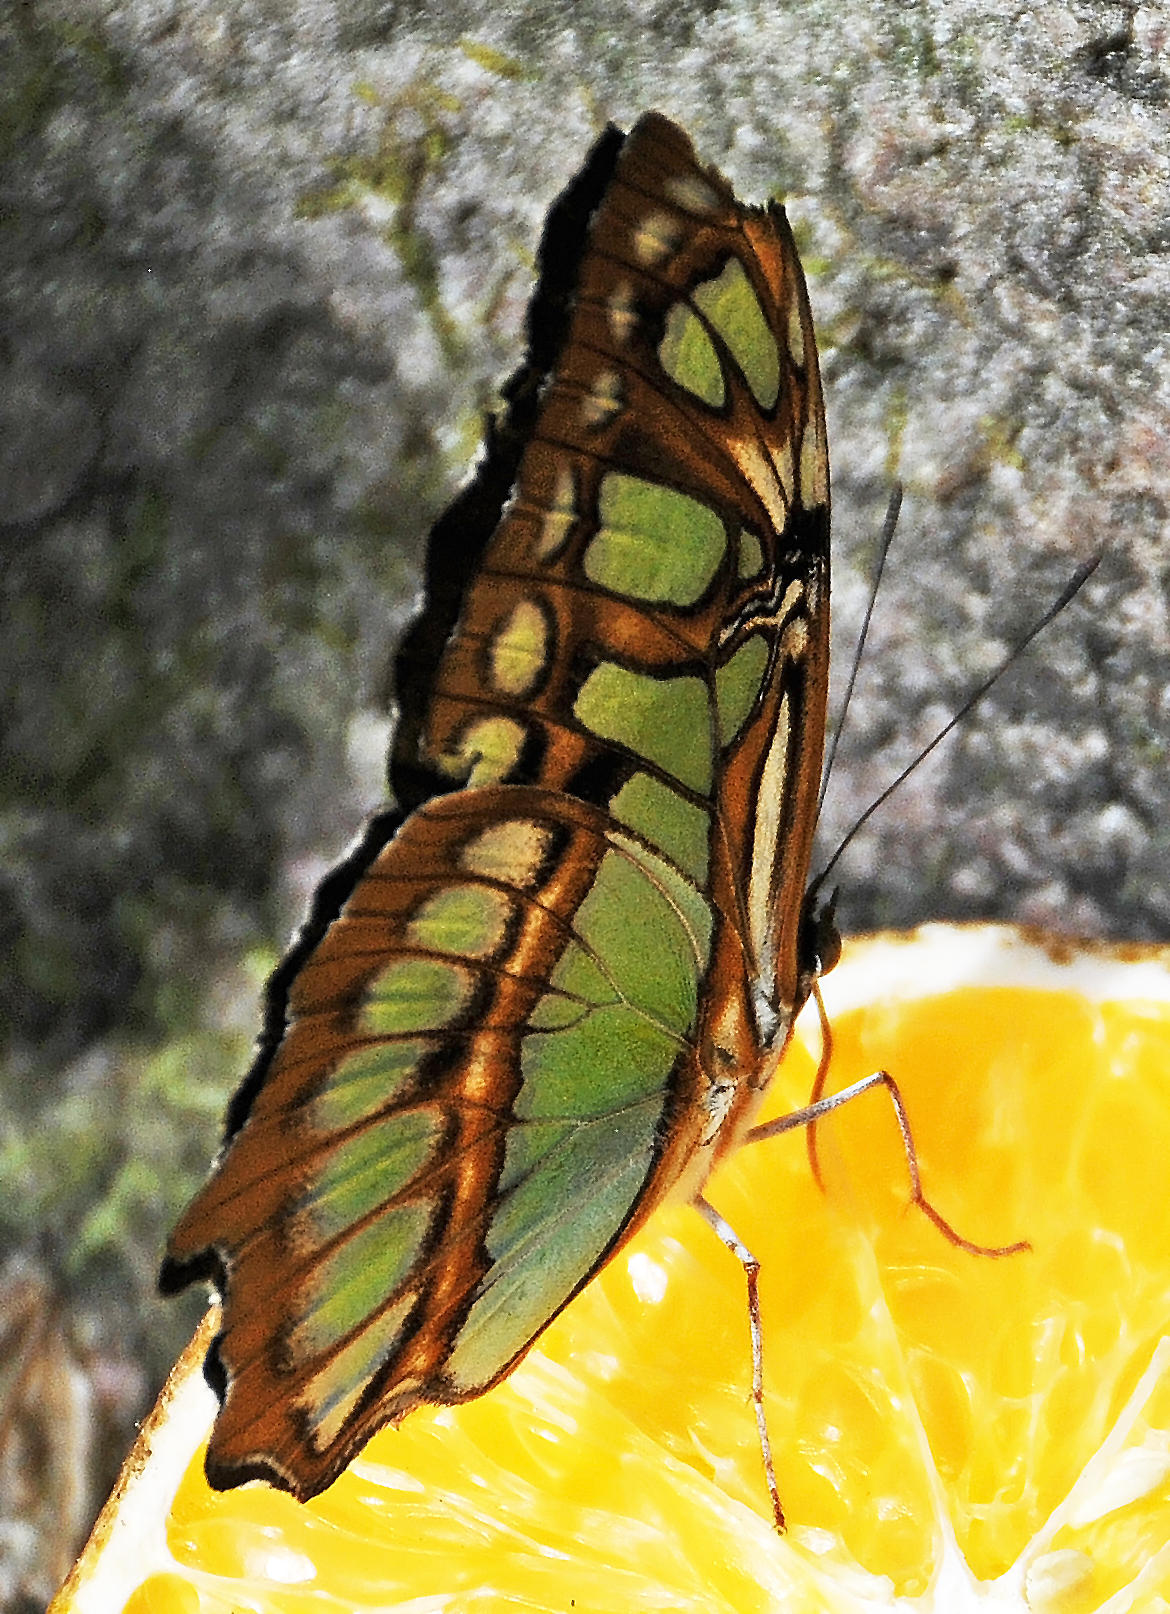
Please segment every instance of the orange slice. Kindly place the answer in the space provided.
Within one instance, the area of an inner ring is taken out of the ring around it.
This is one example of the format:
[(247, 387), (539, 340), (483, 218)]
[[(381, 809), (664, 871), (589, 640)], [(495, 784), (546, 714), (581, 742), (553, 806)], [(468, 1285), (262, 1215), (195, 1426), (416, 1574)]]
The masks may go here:
[[(834, 1088), (883, 1066), (895, 1074), (909, 1110), (926, 1193), (967, 1238), (990, 1244), (1028, 1238), (1031, 1252), (995, 1261), (956, 1250), (907, 1201), (907, 1168), (890, 1103), (879, 1091), (845, 1106), (818, 1129), (826, 1191), (815, 1186), (799, 1132), (742, 1149), (709, 1186), (713, 1201), (760, 1258), (767, 1407), (789, 1535), (773, 1532), (748, 1393), (750, 1369), (742, 1271), (688, 1206), (662, 1211), (552, 1327), (510, 1380), (467, 1407), (422, 1412), (376, 1437), (333, 1488), (305, 1508), (261, 1484), (211, 1494), (201, 1474), (201, 1449), (215, 1405), (197, 1370), (208, 1324), (179, 1365), (79, 1563), (53, 1607), (57, 1614), (226, 1614), (230, 1611), (677, 1610), (727, 1611), (1024, 1610), (1040, 1614), (1165, 1610), (1170, 1604), (1170, 1235), (1170, 950), (1077, 947), (1000, 927), (935, 927), (853, 943), (824, 988), (834, 1030)], [(769, 1099), (773, 1115), (805, 1101), (816, 1065), (816, 1017), (806, 1020)]]

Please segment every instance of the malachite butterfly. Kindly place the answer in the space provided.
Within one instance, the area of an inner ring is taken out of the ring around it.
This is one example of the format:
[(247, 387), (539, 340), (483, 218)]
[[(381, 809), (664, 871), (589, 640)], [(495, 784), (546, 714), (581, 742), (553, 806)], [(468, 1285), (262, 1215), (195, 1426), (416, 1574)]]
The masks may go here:
[(397, 808), (373, 819), (352, 856), (324, 882), (302, 934), (271, 982), (259, 1055), (230, 1107), (223, 1155), (172, 1234), (161, 1279), (165, 1292), (208, 1277), (223, 1294), (222, 1325), (206, 1367), (222, 1403), (205, 1464), (219, 1489), (259, 1476), (305, 1500), (326, 1488), (376, 1429), (421, 1405), (473, 1399), (506, 1375), (553, 1318), (667, 1197), (696, 1197), (715, 1163), (744, 1138), (817, 972), (820, 923), (805, 898), (823, 746), (828, 659), (829, 496), (826, 436), (812, 320), (795, 245), (781, 206), (744, 207), (671, 122), (650, 113), (627, 136), (609, 127), (548, 217), (528, 325), (529, 349), (478, 470), (430, 535), (426, 602), (399, 655), (400, 719), (389, 770)]

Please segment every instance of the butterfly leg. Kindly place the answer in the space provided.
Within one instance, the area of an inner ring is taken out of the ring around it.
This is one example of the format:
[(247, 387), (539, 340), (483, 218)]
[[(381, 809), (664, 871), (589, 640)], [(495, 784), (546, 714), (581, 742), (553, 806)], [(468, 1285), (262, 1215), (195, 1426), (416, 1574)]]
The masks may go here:
[[(926, 1196), (922, 1188), (916, 1149), (904, 1101), (895, 1079), (885, 1070), (876, 1071), (834, 1094), (824, 1095), (822, 1091), (828, 1067), (823, 1053), (810, 1103), (781, 1117), (749, 1129), (744, 1143), (754, 1143), (805, 1126), (811, 1128), (827, 1114), (878, 1086), (884, 1087), (893, 1105), (902, 1140), (911, 1187), (911, 1202), (919, 1208), (951, 1244), (973, 1255), (999, 1257), (1021, 1253), (1031, 1249), (1029, 1241), (1023, 1240), (1000, 1246), (985, 1246), (966, 1239), (943, 1217)], [(821, 1181), (815, 1154), (810, 1148), (815, 1176)], [(825, 1046), (831, 1050), (831, 1036)]]
[(779, 1533), (785, 1533), (786, 1526), (777, 1486), (772, 1452), (763, 1399), (763, 1350), (758, 1288), (760, 1263), (728, 1223), (700, 1193), (693, 1201), (694, 1206), (720, 1240), (741, 1264), (747, 1283), (752, 1362), (752, 1397), (767, 1487), (772, 1504), (775, 1524)]
[[(905, 1102), (894, 1078), (885, 1070), (876, 1071), (834, 1094), (823, 1095), (832, 1045), (831, 1032), (822, 1009), (823, 1049), (810, 1104), (750, 1129), (743, 1142), (754, 1143), (804, 1126), (811, 1130), (826, 1115), (877, 1087), (885, 1088), (893, 1106), (903, 1144), (911, 1188), (911, 1200), (952, 1244), (972, 1255), (999, 1257), (1021, 1253), (1032, 1248), (1026, 1239), (1002, 1246), (983, 1246), (961, 1236), (928, 1199), (922, 1189), (920, 1171)], [(783, 1533), (786, 1527), (776, 1481), (773, 1457), (763, 1399), (763, 1348), (758, 1286), (760, 1263), (718, 1211), (700, 1193), (692, 1202), (722, 1243), (742, 1265), (747, 1283), (752, 1363), (752, 1397), (767, 1486), (778, 1531)], [(815, 1177), (821, 1182), (815, 1151), (809, 1146)]]

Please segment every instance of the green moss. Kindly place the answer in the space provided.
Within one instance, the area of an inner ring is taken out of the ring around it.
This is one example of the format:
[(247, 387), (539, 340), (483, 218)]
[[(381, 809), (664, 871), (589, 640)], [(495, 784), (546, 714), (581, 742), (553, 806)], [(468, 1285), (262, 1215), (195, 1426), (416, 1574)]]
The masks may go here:
[(531, 80), (536, 78), (537, 74), (523, 65), (519, 60), (483, 43), (464, 36), (459, 42), (459, 48), (468, 58), (494, 76), (507, 80)]
[(901, 457), (905, 431), (909, 415), (909, 404), (905, 387), (899, 384), (892, 387), (889, 403), (885, 413), (885, 422), (887, 434), (887, 447), (884, 470), (886, 475), (892, 482), (900, 476)]
[(126, 59), (111, 44), (97, 25), (43, 17), (31, 6), (16, 7), (11, 24), (18, 44), (5, 64), (5, 84), (0, 100), (0, 157), (8, 157), (22, 141), (39, 132), (58, 108), (94, 101), (107, 105), (122, 98), (132, 77)]
[[(21, 1114), (10, 1101), (0, 1120), (0, 1178), (7, 1188), (0, 1209), (0, 1240), (6, 1250), (42, 1250), (47, 1227), (53, 1229), (53, 1268), (57, 1287), (86, 1309), (97, 1300), (109, 1311), (120, 1298), (128, 1313), (149, 1319), (149, 1352), (155, 1372), (166, 1366), (190, 1325), (190, 1316), (155, 1309), (154, 1286), (158, 1258), (170, 1228), (186, 1200), (202, 1180), (220, 1137), (223, 1104), (248, 1065), (254, 1027), (216, 1025), (205, 1001), (202, 1020), (174, 1030), (157, 1051), (148, 1054), (123, 1043), (99, 1047), (71, 1073), (65, 1091)], [(241, 990), (252, 1002), (274, 959), (259, 953), (246, 962)]]
[(375, 151), (338, 157), (331, 163), (333, 182), (305, 193), (297, 204), (297, 217), (309, 219), (358, 207), (372, 196), (391, 206), (394, 215), (382, 234), (396, 254), (432, 326), (445, 358), (452, 364), (461, 358), (465, 345), (463, 336), (441, 297), (438, 259), (433, 243), (419, 223), (420, 201), (424, 190), (451, 151), (452, 140), (444, 120), (461, 109), (458, 99), (432, 85), (415, 83), (386, 103), (367, 84), (356, 87), (362, 99), (381, 106), (385, 113)]
[(1022, 425), (1019, 420), (1008, 420), (994, 416), (983, 416), (979, 423), (986, 447), (987, 463), (1003, 464), (1021, 470), (1026, 462), (1017, 445)]
[(890, 33), (893, 60), (911, 69), (920, 77), (934, 77), (940, 72), (942, 64), (931, 28), (931, 14), (924, 12), (915, 13), (914, 8), (904, 8), (894, 12)]

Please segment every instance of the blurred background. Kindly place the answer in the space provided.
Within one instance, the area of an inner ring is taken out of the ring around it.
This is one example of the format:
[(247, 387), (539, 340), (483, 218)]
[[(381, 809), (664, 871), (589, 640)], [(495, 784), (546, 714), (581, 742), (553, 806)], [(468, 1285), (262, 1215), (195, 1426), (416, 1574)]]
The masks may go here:
[(224, 1099), (247, 1065), (263, 984), (320, 878), (383, 795), (393, 646), (412, 610), (427, 529), (468, 468), (497, 385), (516, 367), (541, 220), (602, 126), (655, 106), (681, 122), (745, 198), (786, 197), (803, 253), (820, 336), (833, 463), (837, 674), (855, 643), (891, 479), (905, 480), (907, 499), (823, 822), (823, 854), (1096, 549), (1105, 560), (1077, 601), (861, 836), (840, 869), (846, 932), (944, 918), (1002, 917), (1082, 935), (1164, 940), (1170, 927), (1168, 733), (1170, 72), (1164, 7), (1095, 3), (678, 0), (484, 5), (393, 0), (8, 0), (0, 9), (0, 982), (0, 1610), (38, 1610), (66, 1569), (202, 1300), (162, 1304), (153, 1285), (165, 1232), (215, 1151)]

